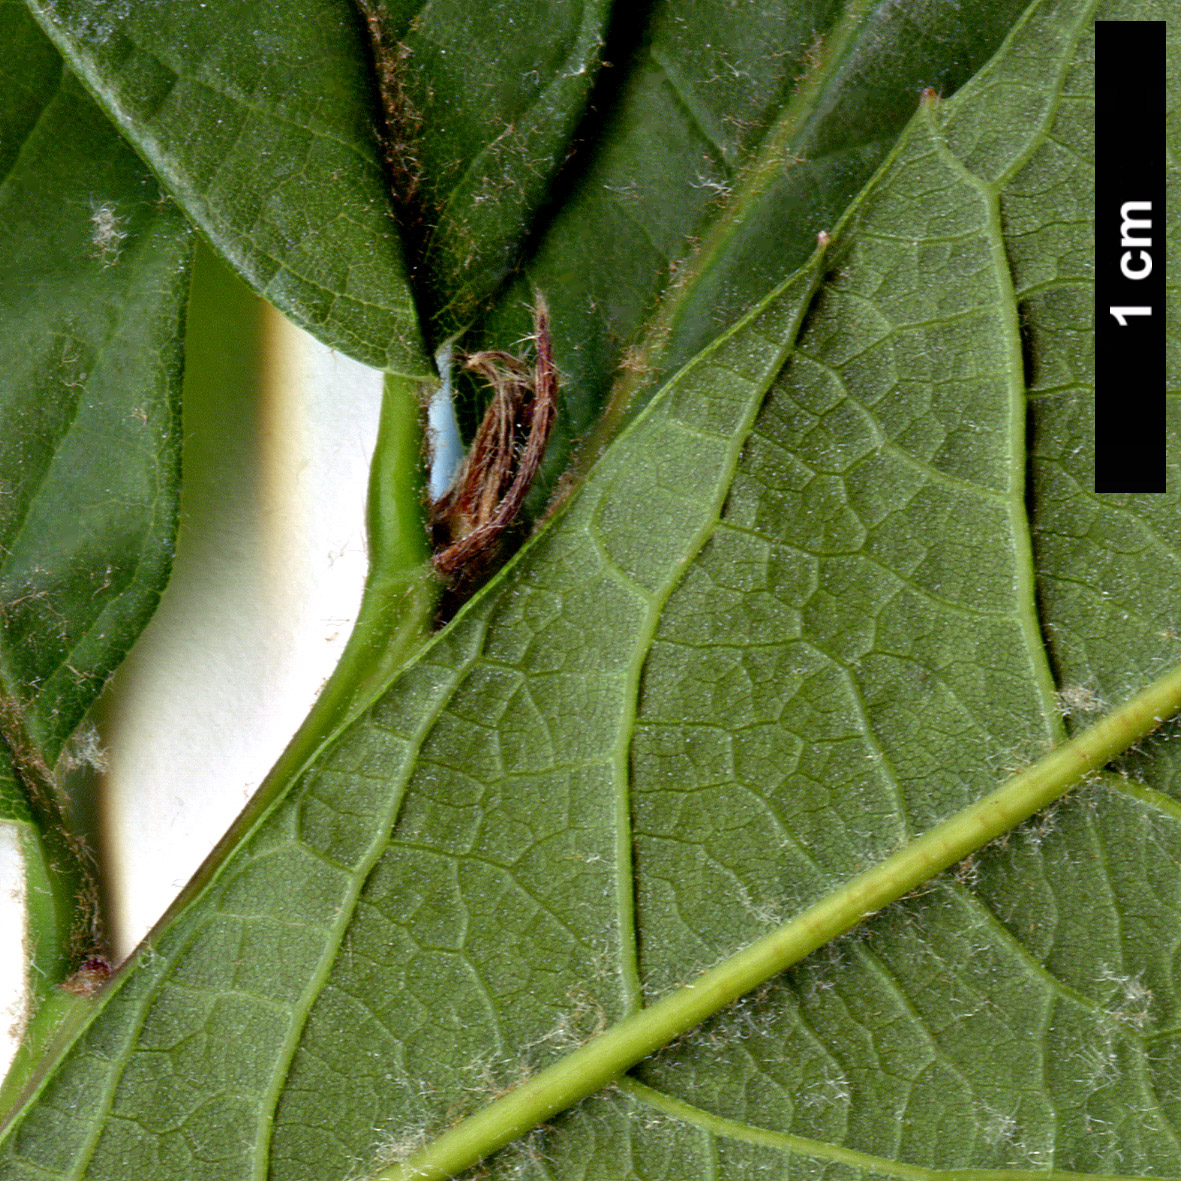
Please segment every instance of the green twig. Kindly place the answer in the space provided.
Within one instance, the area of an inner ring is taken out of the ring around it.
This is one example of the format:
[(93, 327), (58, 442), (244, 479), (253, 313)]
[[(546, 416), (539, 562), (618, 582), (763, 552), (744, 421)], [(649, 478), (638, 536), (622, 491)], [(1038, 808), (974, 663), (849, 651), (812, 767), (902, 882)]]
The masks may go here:
[(897, 900), (1042, 809), (1146, 735), (1181, 708), (1181, 669), (1180, 665), (1081, 734), (1058, 747), (972, 805), (947, 820), (873, 868), (863, 872), (790, 921), (646, 1009), (634, 1013), (454, 1127), (404, 1161), (380, 1170), (372, 1181), (444, 1181), (616, 1080), (636, 1063), (893, 901)]

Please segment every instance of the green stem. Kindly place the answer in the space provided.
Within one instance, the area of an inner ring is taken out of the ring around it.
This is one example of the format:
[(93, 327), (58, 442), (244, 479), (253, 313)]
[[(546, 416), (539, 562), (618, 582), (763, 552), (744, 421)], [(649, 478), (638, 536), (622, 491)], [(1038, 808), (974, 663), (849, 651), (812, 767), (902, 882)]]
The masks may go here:
[(28, 1017), (17, 1051), (0, 1086), (0, 1121), (14, 1107), (68, 1016), (93, 1009), (92, 998), (65, 991), (60, 987), (79, 964), (79, 950), (71, 948), (71, 934), (77, 909), (74, 878), (61, 870), (61, 863), (53, 857), (54, 833), (28, 821), (13, 824), (20, 843), (24, 868), (26, 920), (26, 1002)]
[(1087, 730), (1058, 747), (972, 805), (959, 812), (878, 865), (862, 873), (801, 914), (646, 1009), (634, 1013), (448, 1131), (408, 1159), (379, 1171), (372, 1181), (444, 1181), (614, 1081), (643, 1058), (685, 1033), (730, 1003), (1014, 827), (1099, 769), (1181, 709), (1181, 669), (1180, 665)]

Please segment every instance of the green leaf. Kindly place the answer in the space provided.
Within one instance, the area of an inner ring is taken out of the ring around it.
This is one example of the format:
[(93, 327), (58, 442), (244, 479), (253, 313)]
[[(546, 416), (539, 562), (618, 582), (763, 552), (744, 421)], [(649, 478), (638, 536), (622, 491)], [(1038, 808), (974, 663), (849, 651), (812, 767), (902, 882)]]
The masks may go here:
[[(241, 837), (104, 996), (0, 1141), (0, 1177), (345, 1178), (397, 1153), (774, 926), (966, 804), (1063, 736), (1062, 705), (1126, 694), (1180, 654), (1171, 571), (1176, 498), (1107, 500), (1088, 493), (1090, 236), (1091, 5), (1037, 3), (992, 64), (951, 102), (926, 104), (821, 254), (680, 372), (602, 457), (577, 495), (335, 741), (302, 753), (303, 776), (249, 815)], [(1170, 769), (1181, 739), (1171, 732), (1142, 759), (1145, 784), (1107, 773), (1071, 802), (913, 896), (638, 1067), (624, 1083), (556, 1119), (542, 1137), (492, 1160), (492, 1174), (611, 1178), (842, 1174), (926, 1179), (933, 1168), (1178, 1175), (1173, 958), (1181, 820)], [(1099, 17), (1175, 17), (1175, 5), (1103, 6)], [(1034, 481), (1026, 486), (1026, 392), (1034, 402)]]
[(850, 3), (723, 5), (664, 0), (643, 16), (618, 16), (606, 54), (613, 65), (600, 86), (583, 150), (556, 186), (554, 203), (530, 246), (520, 281), (510, 287), (479, 328), (481, 347), (507, 347), (529, 329), (523, 309), (533, 287), (544, 291), (554, 313), (556, 355), (566, 377), (555, 445), (550, 447), (546, 493), (577, 454), (585, 467), (659, 384), (810, 257), (819, 231), (831, 229), (910, 120), (924, 86), (949, 95), (987, 61), (1025, 4), (1017, 0), (986, 5), (924, 4), (917, 14), (905, 5)]
[[(703, 1021), (799, 962), (819, 948), (983, 848), (1104, 767), (1181, 710), (1181, 665), (1176, 666), (1081, 734), (1054, 749), (1018, 774), (775, 928), (654, 1003), (645, 1005), (452, 1127), (420, 1151), (381, 1170), (374, 1181), (445, 1181), (558, 1114), (615, 1082), (653, 1052), (692, 1033)], [(688, 1112), (687, 1107), (629, 1080), (631, 1092), (641, 1091), (649, 1101)]]
[(95, 903), (91, 869), (70, 831), (70, 802), (62, 794), (62, 772), (85, 758), (89, 735), (67, 744), (110, 674), (152, 614), (168, 576), (176, 527), (179, 468), (179, 400), (191, 230), (73, 77), (21, 5), (3, 0), (0, 9), (0, 254), (0, 587), (0, 816), (18, 825), (29, 882), (30, 983), (37, 1006), (76, 968), (81, 957), (102, 949), (101, 936), (91, 928)]
[[(40, 20), (176, 199), (248, 282), (321, 339), (375, 365), (415, 376), (424, 373), (415, 311), (435, 340), (472, 325), (475, 340), (505, 348), (529, 330), (525, 306), (539, 287), (555, 307), (558, 358), (568, 378), (546, 489), (568, 464), (575, 441), (596, 423), (622, 362), (614, 410), (599, 439), (610, 439), (638, 386), (649, 390), (796, 268), (866, 180), (908, 119), (923, 85), (952, 92), (987, 58), (1022, 6), (1014, 0), (964, 10), (953, 2), (932, 5), (917, 22), (904, 8), (858, 2), (728, 9), (670, 0), (609, 15), (607, 2), (536, 5), (523, 0), (418, 6), (375, 0), (320, 0), (318, 7), (188, 5), (180, 12), (139, 0), (28, 0)], [(413, 298), (401, 267), (404, 252), (413, 269)], [(378, 132), (384, 130), (388, 176), (383, 176)], [(641, 355), (630, 353), (656, 316)], [(390, 184), (401, 226), (390, 221)]]
[(404, 209), (403, 227), (420, 281), (418, 296), (452, 327), (461, 326), (516, 265), (539, 208), (551, 192), (555, 176), (567, 154), (598, 71), (610, 7), (606, 0), (578, 4), (557, 0), (539, 6), (534, 0), (497, 0), (486, 4), (440, 3), (426, 5), (366, 0), (360, 6), (368, 11), (376, 64), (387, 115), (387, 150), (395, 198)]
[(376, 112), (371, 63), (359, 15), (342, 0), (281, 5), (109, 3), (105, 0), (30, 0), (29, 6), (69, 62), (196, 225), (254, 289), (324, 341), (372, 365), (417, 377), (426, 373), (414, 304), (406, 280), (375, 131)]

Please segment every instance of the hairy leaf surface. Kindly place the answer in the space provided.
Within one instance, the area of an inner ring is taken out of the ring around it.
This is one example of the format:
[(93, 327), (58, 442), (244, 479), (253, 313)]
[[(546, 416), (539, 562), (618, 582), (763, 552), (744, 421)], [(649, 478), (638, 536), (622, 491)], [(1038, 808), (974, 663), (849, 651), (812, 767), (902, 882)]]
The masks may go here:
[(133, 0), (28, 0), (30, 8), (81, 77), (191, 219), (253, 288), (327, 343), (377, 367), (417, 376), (425, 372), (414, 302), (407, 283), (376, 134), (378, 114), (371, 58), (358, 12), (343, 0), (309, 3), (158, 4)]
[[(949, 103), (927, 102), (835, 233), (831, 245), (681, 371), (612, 446), (562, 511), (255, 825), (184, 912), (151, 938), (0, 1143), (0, 1177), (319, 1180), (366, 1173), (613, 1020), (676, 985), (966, 803), (1051, 743), (1100, 696), (1120, 697), (1181, 654), (1175, 617), (1176, 498), (1097, 498), (1089, 490), (1092, 18), (1177, 19), (1176, 5), (1058, 2), (1035, 3), (994, 61)], [(926, 1177), (930, 1168), (1179, 1176), (1174, 971), (1181, 837), (1172, 734), (1141, 759), (1142, 784), (1114, 774), (759, 992), (490, 1164), (493, 1175), (575, 1178)]]
[[(808, 258), (819, 230), (830, 229), (881, 161), (912, 114), (923, 86), (949, 95), (986, 62), (1025, 5), (1018, 0), (969, 7), (954, 3), (891, 4), (815, 2), (739, 5), (663, 0), (647, 8), (618, 8), (605, 54), (613, 66), (601, 77), (580, 150), (555, 186), (555, 199), (530, 244), (522, 275), (477, 327), (486, 340), (504, 348), (529, 328), (523, 309), (534, 287), (544, 292), (555, 312), (555, 349), (567, 379), (548, 471), (556, 480), (588, 431), (592, 450), (612, 438), (629, 410)], [(595, 429), (606, 405), (609, 419)]]
[(601, 62), (610, 11), (608, 0), (583, 3), (572, 0), (497, 0), (485, 4), (439, 3), (424, 5), (393, 0), (360, 0), (368, 18), (386, 114), (385, 136), (395, 201), (404, 209), (403, 229), (419, 283), (419, 297), (445, 325), (461, 327), (517, 263), (538, 211), (567, 155)]

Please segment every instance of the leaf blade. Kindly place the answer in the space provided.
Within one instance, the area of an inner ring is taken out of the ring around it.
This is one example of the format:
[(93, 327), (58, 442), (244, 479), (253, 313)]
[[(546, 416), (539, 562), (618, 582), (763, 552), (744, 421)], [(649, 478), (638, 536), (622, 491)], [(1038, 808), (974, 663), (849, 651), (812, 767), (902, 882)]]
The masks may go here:
[(521, 280), (509, 288), (478, 329), (480, 347), (501, 347), (524, 331), (520, 309), (533, 287), (543, 291), (555, 313), (557, 358), (567, 378), (558, 440), (551, 449), (549, 490), (573, 457), (581, 474), (637, 406), (722, 329), (735, 321), (810, 257), (818, 231), (830, 229), (882, 160), (909, 119), (923, 85), (953, 91), (986, 61), (1024, 5), (925, 9), (916, 24), (901, 7), (883, 8), (857, 3), (808, 6), (767, 5), (753, 21), (748, 10), (665, 2), (653, 6), (640, 28), (620, 30), (616, 61), (621, 80), (605, 87), (597, 139), (576, 159), (543, 232), (532, 246)]
[(371, 365), (414, 378), (430, 377), (390, 210), (387, 184), (377, 150), (370, 64), (357, 17), (345, 5), (326, 0), (312, 11), (305, 5), (261, 11), (193, 5), (172, 9), (150, 5), (30, 0), (29, 7), (55, 44), (192, 220), (247, 282), (295, 321), (329, 344)]
[[(318, 798), (341, 774), (328, 764), (274, 809), (214, 875), (204, 894), (218, 899), (213, 908), (194, 906), (139, 953), (139, 968), (104, 1001), (101, 1026), (125, 1040), (143, 1020), (148, 1046), (154, 1042), (182, 1011), (218, 1032), (216, 1043), (230, 1033), (212, 1013), (232, 1007), (231, 1024), (254, 1009), (249, 1038), (257, 1071), (246, 1085), (241, 1060), (210, 1061), (202, 1048), (182, 1072), (221, 1096), (215, 1114), (191, 1113), (204, 1135), (213, 1134), (207, 1118), (219, 1125), (269, 1127), (267, 1061), (279, 1070), (287, 1049), (288, 1030), (298, 1030), (320, 974), (336, 955), (358, 892), (373, 872), (401, 797), (380, 792), (384, 780), (361, 793), (352, 787), (351, 822), (341, 823)], [(130, 1152), (151, 1151), (165, 1177), (164, 1151), (178, 1171), (195, 1167), (188, 1145), (197, 1135), (190, 1120), (181, 1139), (166, 1133), (184, 1102), (141, 1050), (129, 1051), (127, 1063), (104, 1063), (89, 1050), (82, 1050), (91, 1093), (110, 1095), (110, 1116), (97, 1136), (76, 1139), (58, 1127), (41, 1135), (39, 1113), (52, 1111), (57, 1101), (49, 1100), (24, 1119), (22, 1138), (40, 1150), (51, 1142), (59, 1162), (72, 1142), (74, 1155), (66, 1174), (100, 1176)], [(363, 719), (358, 732), (380, 741), (387, 775), (414, 753), (429, 731), (456, 678), (426, 657), (404, 677), (427, 688), (433, 702), (403, 735), (389, 729), (388, 720)], [(721, 418), (753, 414), (759, 400), (759, 366), (773, 373), (781, 360), (781, 346), (768, 341), (754, 348), (745, 343), (733, 357), (753, 371), (740, 396), (715, 410)], [(611, 525), (621, 562), (642, 564), (644, 581), (674, 579), (683, 559), (676, 546), (646, 555), (635, 550), (636, 537), (623, 519)], [(227, 1139), (226, 1176), (262, 1169), (265, 1156), (253, 1154), (254, 1135)], [(742, 441), (718, 429), (705, 450), (719, 468), (713, 500), (723, 493), (725, 463), (734, 459)], [(810, 285), (808, 275), (763, 314), (768, 321), (796, 316)], [(289, 933), (282, 951), (284, 976), (271, 978), (276, 933), (297, 922), (304, 934), (298, 944)], [(683, 446), (700, 428), (678, 427), (656, 419), (655, 427)], [(226, 953), (244, 940), (273, 949), (260, 960)], [(708, 382), (693, 393), (684, 392), (682, 412), (711, 398)], [(698, 492), (693, 501), (707, 525), (712, 510), (708, 492)], [(149, 1073), (156, 1078), (149, 1103), (140, 1109), (138, 1093)], [(615, 468), (624, 474), (639, 452), (616, 456)], [(348, 766), (358, 753), (348, 744), (337, 753)], [(302, 840), (290, 844), (278, 833), (300, 831)], [(175, 982), (164, 977), (166, 966), (179, 972)], [(688, 521), (682, 526), (687, 538), (694, 534)], [(241, 992), (247, 978), (252, 997)]]
[[(581, 494), (269, 816), (195, 909), (158, 938), (158, 961), (127, 975), (89, 1031), (22, 1129), (43, 1154), (59, 1144), (69, 1070), (107, 1070), (105, 1041), (147, 1016), (138, 1076), (107, 1084), (113, 1113), (91, 1161), (68, 1164), (63, 1175), (102, 1175), (136, 1152), (164, 1177), (195, 1168), (194, 1145), (224, 1152), (207, 1175), (301, 1177), (347, 1171), (372, 1142), (444, 1122), (524, 1060), (546, 1061), (598, 1020), (634, 1004), (638, 981), (653, 990), (767, 922), (766, 903), (796, 905), (900, 834), (975, 793), (1013, 743), (1025, 754), (1059, 727), (1032, 619), (1018, 506), (1022, 486), (1013, 299), (997, 249), (995, 199), (946, 150), (958, 127), (935, 112), (921, 120), (884, 180), (859, 205), (826, 284), (739, 466), (727, 507), (729, 540), (718, 529), (682, 578), (689, 536), (679, 507), (707, 502), (690, 449), (666, 434), (663, 457), (627, 444), (664, 413), (708, 424), (732, 375), (716, 362), (720, 349), (754, 347), (740, 332), (718, 344), (611, 452)], [(1102, 1052), (1098, 1065), (1138, 1062), (1126, 1008), (1135, 973), (1112, 961), (1121, 982), (1066, 977), (1081, 912), (1062, 947), (1020, 907), (1027, 889), (1050, 911), (1085, 860), (1037, 847), (1034, 831), (984, 861), (978, 888), (948, 882), (877, 919), (866, 933), (643, 1068), (644, 1085), (594, 1099), (558, 1122), (545, 1147), (559, 1175), (641, 1176), (655, 1169), (743, 1177), (756, 1167), (813, 1171), (834, 1160), (864, 1174), (1033, 1166), (1052, 1149), (1057, 1165), (1111, 1172), (1117, 1149), (1164, 1173), (1175, 1158), (1165, 1117), (1094, 1144), (1074, 1071), (1081, 1053)], [(774, 663), (735, 603), (776, 639), (806, 623), (805, 642), (842, 660), (874, 691), (862, 735), (889, 737), (913, 797), (872, 793), (844, 703), (813, 669)], [(637, 674), (635, 647), (614, 635), (675, 581), (657, 642), (690, 650), (699, 676), (676, 675), (684, 700), (662, 718), (657, 660), (644, 658), (645, 734), (636, 742), (598, 688)], [(782, 848), (735, 801), (692, 807), (736, 783), (714, 737), (747, 742), (752, 700), (765, 738), (786, 696), (806, 711), (783, 735), (813, 741), (756, 752), (794, 845)], [(624, 734), (653, 807), (640, 816), (642, 969), (630, 971), (626, 824), (619, 734)], [(1138, 830), (1150, 792), (1114, 787), (1102, 837), (1137, 840), (1140, 860), (1178, 861), (1166, 810)], [(269, 1160), (250, 1148), (262, 1117), (232, 1105), (246, 1082), (261, 1094), (266, 1056), (288, 1068)], [(891, 464), (864, 540), (849, 501), (816, 493), (861, 463)], [(1087, 24), (1085, 8), (1039, 6), (1009, 51)], [(1092, 1109), (1101, 1119), (1154, 1097), (1141, 1072)], [(886, 612), (848, 557), (890, 572), (900, 589)], [(776, 563), (745, 560), (733, 547), (775, 529), (781, 540)], [(1152, 898), (1142, 882), (1115, 907), (1095, 908), (1094, 925)], [(178, 1047), (164, 1086), (147, 1077), (150, 1052)], [(1082, 805), (1063, 818), (1073, 840), (1098, 839)], [(800, 563), (815, 557), (829, 579), (812, 603)], [(297, 1039), (270, 1021), (281, 1004), (308, 1018)], [(325, 935), (351, 891), (358, 907), (348, 934)], [(737, 668), (765, 688), (745, 701), (725, 679)], [(587, 591), (588, 574), (609, 553), (616, 571)], [(899, 273), (898, 243), (912, 251), (904, 283), (873, 289)], [(886, 357), (875, 316), (894, 330), (899, 358)], [(904, 743), (916, 720), (954, 721)], [(212, 1070), (217, 1108), (202, 1108), (199, 1088)], [(247, 1007), (257, 1005), (259, 1038), (242, 1036)], [(260, 1055), (243, 1067), (231, 1052), (249, 1039)], [(924, 176), (938, 176), (942, 202), (925, 202)], [(813, 760), (791, 786), (781, 782), (803, 754)], [(693, 838), (698, 859), (660, 851)], [(1096, 950), (1119, 949), (1118, 931), (1101, 931)], [(994, 427), (979, 443), (970, 430), (975, 415)], [(971, 556), (979, 534), (991, 544), (987, 560)], [(1045, 1091), (1024, 1085), (1042, 1063)], [(381, 830), (398, 813), (393, 850)], [(685, 607), (709, 591), (709, 611)], [(1045, 1136), (1064, 1111), (1060, 1140)]]
[(386, 111), (388, 151), (396, 199), (401, 204), (421, 300), (437, 323), (434, 336), (442, 338), (460, 328), (510, 273), (570, 146), (599, 69), (610, 7), (606, 0), (580, 5), (553, 3), (542, 14), (535, 5), (509, 0), (479, 6), (431, 5), (423, 7), (365, 0)]
[[(692, 1032), (698, 1025), (874, 914), (997, 838), (1097, 772), (1181, 709), (1181, 669), (1180, 665), (1083, 733), (1052, 751), (1030, 767), (776, 929), (647, 1007), (638, 1010), (450, 1129), (412, 1157), (379, 1170), (373, 1181), (446, 1181), (611, 1084), (646, 1057)], [(661, 1105), (661, 1093), (640, 1083), (629, 1090)], [(689, 1107), (663, 1096), (665, 1108), (688, 1112)]]

